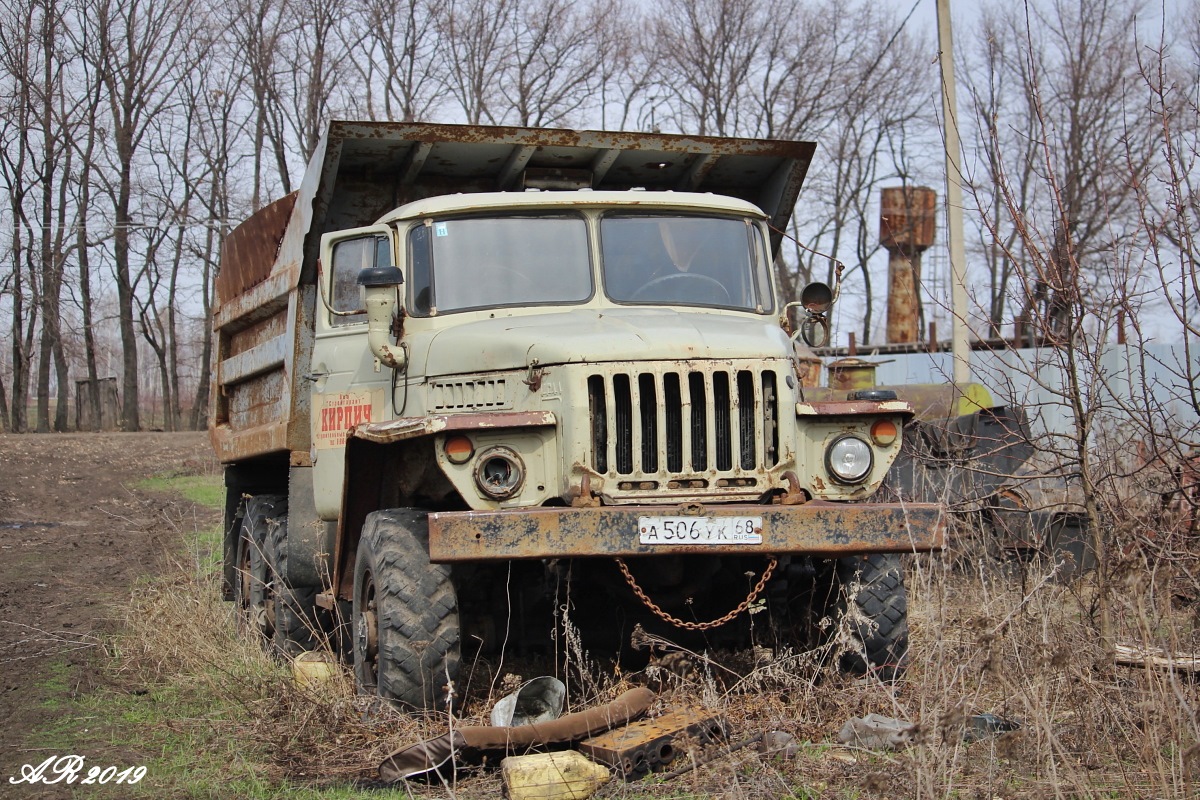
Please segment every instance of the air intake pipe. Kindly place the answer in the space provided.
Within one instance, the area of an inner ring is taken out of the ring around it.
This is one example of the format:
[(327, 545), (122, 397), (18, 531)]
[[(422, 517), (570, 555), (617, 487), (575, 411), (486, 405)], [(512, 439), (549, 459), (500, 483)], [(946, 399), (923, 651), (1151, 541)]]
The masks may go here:
[(368, 341), (371, 351), (381, 363), (396, 371), (403, 371), (407, 364), (407, 355), (403, 348), (390, 343), (392, 322), (398, 301), (398, 291), (403, 282), (403, 274), (397, 266), (364, 268), (358, 275), (357, 282), (363, 291), (368, 327)]

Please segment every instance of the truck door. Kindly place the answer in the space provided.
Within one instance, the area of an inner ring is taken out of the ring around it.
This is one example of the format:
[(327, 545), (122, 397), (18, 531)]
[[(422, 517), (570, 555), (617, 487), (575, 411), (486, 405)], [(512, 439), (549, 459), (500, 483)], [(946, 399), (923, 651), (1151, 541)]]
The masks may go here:
[(311, 373), (311, 421), (314, 498), (318, 515), (325, 520), (336, 520), (340, 509), (347, 432), (358, 423), (389, 418), (390, 410), (387, 405), (392, 370), (379, 367), (368, 345), (366, 318), (357, 279), (362, 268), (397, 264), (393, 231), (385, 225), (328, 233), (322, 238), (317, 309)]

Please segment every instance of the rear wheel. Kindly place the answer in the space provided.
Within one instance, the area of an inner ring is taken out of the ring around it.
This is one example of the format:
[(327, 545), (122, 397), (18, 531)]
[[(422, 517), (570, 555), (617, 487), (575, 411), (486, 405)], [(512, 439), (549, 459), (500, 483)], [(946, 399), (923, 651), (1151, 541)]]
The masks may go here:
[(876, 676), (885, 681), (893, 681), (902, 678), (908, 661), (907, 595), (899, 556), (894, 554), (873, 554), (866, 556), (840, 559), (834, 568), (840, 590), (835, 607), (835, 636), (843, 648), (839, 664), (842, 670), (854, 674)]
[(452, 696), (460, 665), (460, 640), (458, 602), (448, 566), (429, 563), (425, 512), (413, 509), (393, 509), (370, 513), (365, 521), (355, 564), (353, 610), (353, 654), (355, 678), (360, 690), (418, 709), (444, 707)]
[(246, 498), (238, 541), (234, 590), (234, 599), (240, 621), (251, 634), (265, 645), (271, 641), (275, 631), (275, 612), (273, 596), (274, 576), (269, 555), (270, 543), (269, 529), (272, 521), (286, 514), (286, 499), (279, 495), (260, 495)]
[(285, 517), (270, 520), (267, 552), (275, 579), (272, 585), (273, 590), (272, 637), (275, 650), (281, 655), (289, 658), (317, 648), (321, 645), (321, 627), (315, 600), (317, 592), (316, 587), (297, 587), (289, 585), (286, 579), (288, 574), (287, 521)]

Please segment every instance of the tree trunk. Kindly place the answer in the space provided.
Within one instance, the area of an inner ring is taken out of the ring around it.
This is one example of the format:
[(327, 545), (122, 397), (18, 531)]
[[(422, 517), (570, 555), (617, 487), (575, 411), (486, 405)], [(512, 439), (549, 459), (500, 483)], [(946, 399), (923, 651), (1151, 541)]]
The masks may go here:
[[(87, 400), (97, 430), (102, 429), (102, 406), (99, 388), (90, 273), (89, 245), (87, 237), (87, 214), (79, 215), (79, 223), (76, 228), (80, 289), (80, 300), (82, 316), (85, 358), (89, 390)], [(95, 142), (95, 120), (99, 97), (100, 83), (97, 81), (93, 103), (89, 110), (89, 123), (87, 129), (87, 140), (80, 167), (79, 186), (79, 197), (80, 209), (90, 209), (92, 160)]]
[(9, 407), (5, 390), (2, 376), (0, 376), (0, 433), (9, 432), (10, 428), (9, 421)]
[[(140, 430), (137, 339), (135, 327), (133, 300), (134, 289), (130, 275), (130, 260), (129, 227), (132, 222), (130, 211), (131, 183), (131, 145), (127, 140), (118, 144), (121, 160), (117, 203), (114, 212), (114, 270), (117, 281), (118, 309), (123, 371), (122, 390), (121, 428), (126, 431)], [(128, 138), (128, 131), (118, 131), (117, 136), (119, 141)]]

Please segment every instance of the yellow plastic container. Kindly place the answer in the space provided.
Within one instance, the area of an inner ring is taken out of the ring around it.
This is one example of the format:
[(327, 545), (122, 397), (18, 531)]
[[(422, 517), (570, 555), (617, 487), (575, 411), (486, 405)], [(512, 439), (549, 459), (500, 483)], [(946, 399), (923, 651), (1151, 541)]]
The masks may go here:
[(507, 757), (501, 761), (501, 772), (510, 800), (583, 800), (591, 795), (610, 778), (610, 769), (594, 763), (577, 751), (560, 752)]
[(301, 688), (314, 688), (333, 679), (337, 673), (337, 665), (331, 655), (324, 652), (314, 651), (301, 653), (293, 659), (292, 666), (294, 679)]

